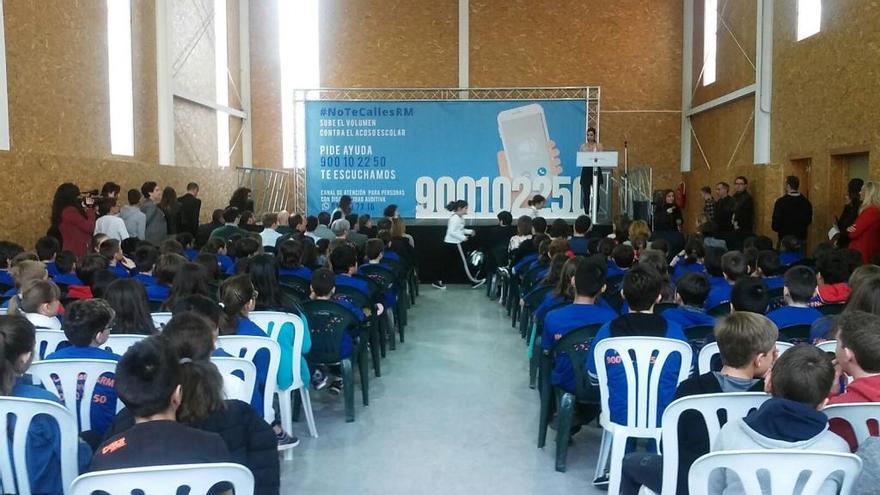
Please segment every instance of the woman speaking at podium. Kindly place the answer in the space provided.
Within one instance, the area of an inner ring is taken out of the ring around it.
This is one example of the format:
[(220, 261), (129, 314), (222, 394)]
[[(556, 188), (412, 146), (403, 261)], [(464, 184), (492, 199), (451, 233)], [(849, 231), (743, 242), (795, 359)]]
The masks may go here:
[[(582, 191), (583, 207), (586, 214), (590, 215), (590, 197), (592, 185), (592, 181), (593, 167), (583, 167), (581, 170), (580, 183)], [(579, 152), (594, 152), (603, 151), (602, 145), (597, 141), (595, 128), (590, 127), (587, 129), (586, 142), (580, 145)], [(603, 175), (600, 170), (598, 178), (598, 186), (603, 185)], [(597, 219), (590, 219), (595, 223)]]

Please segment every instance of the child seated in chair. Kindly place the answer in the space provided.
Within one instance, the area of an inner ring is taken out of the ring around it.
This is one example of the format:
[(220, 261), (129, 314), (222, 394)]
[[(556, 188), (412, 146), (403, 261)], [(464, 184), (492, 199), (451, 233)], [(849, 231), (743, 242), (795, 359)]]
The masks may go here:
[(124, 256), (120, 242), (115, 239), (107, 239), (101, 245), (99, 249), (99, 254), (108, 260), (108, 270), (119, 277), (124, 278), (130, 277), (130, 271), (135, 268), (134, 262)]
[(165, 301), (169, 297), (174, 280), (176, 276), (187, 262), (184, 256), (177, 254), (163, 254), (158, 259), (155, 265), (154, 271), (155, 283), (145, 287), (147, 296), (149, 301), (158, 302)]
[[(583, 260), (578, 264), (574, 276), (563, 282), (570, 283), (575, 290), (574, 301), (570, 304), (549, 312), (544, 320), (544, 328), (542, 336), (542, 349), (548, 353), (557, 342), (573, 330), (587, 325), (608, 323), (618, 315), (609, 309), (596, 305), (596, 299), (606, 288), (606, 261), (597, 255)], [(551, 383), (570, 393), (575, 393), (575, 377), (571, 361), (567, 355), (561, 354), (556, 357), (554, 368), (552, 372)]]
[(801, 240), (792, 235), (785, 235), (780, 241), (780, 247), (779, 262), (782, 267), (789, 267), (804, 260), (803, 247)]
[[(369, 239), (366, 243), (364, 249), (367, 265), (378, 265), (386, 268), (393, 273), (394, 269), (390, 266), (383, 263), (385, 247), (380, 239)], [(393, 287), (383, 292), (383, 305), (390, 309), (395, 307), (397, 300), (397, 289)], [(358, 269), (358, 273), (363, 276), (369, 276), (361, 271), (362, 266)]]
[[(220, 335), (226, 336), (233, 335), (239, 336), (268, 337), (266, 333), (247, 317), (254, 311), (257, 295), (248, 275), (236, 275), (225, 280), (220, 287), (220, 301), (222, 308), (219, 331)], [(257, 381), (251, 401), (251, 405), (261, 417), (265, 417), (264, 406), (264, 393), (272, 394), (274, 391), (266, 389), (270, 357), (267, 350), (261, 349), (254, 354), (253, 362), (257, 370)], [(280, 422), (276, 421), (272, 425), (280, 446), (299, 444), (299, 440), (281, 429)]]
[[(311, 300), (317, 300), (330, 301), (343, 307), (353, 314), (359, 323), (363, 323), (367, 318), (361, 309), (344, 299), (334, 299), (337, 276), (327, 269), (319, 269), (314, 272), (311, 281)], [(318, 391), (330, 384), (330, 391), (337, 394), (341, 392), (342, 382), (341, 378), (330, 380), (330, 374), (326, 366), (318, 366), (312, 375), (312, 384)], [(354, 345), (351, 334), (344, 332), (340, 346), (340, 355), (342, 359), (350, 358), (354, 351)]]
[[(694, 395), (739, 392), (760, 392), (764, 390), (763, 377), (777, 358), (776, 341), (778, 334), (776, 327), (765, 316), (747, 312), (737, 312), (719, 320), (714, 331), (723, 365), (720, 371), (714, 371), (692, 377), (679, 384), (675, 394), (675, 399)], [(677, 487), (676, 494), (688, 495), (688, 474), (690, 467), (697, 458), (709, 452), (709, 438), (705, 423), (699, 413), (687, 411), (679, 419), (679, 445)], [(663, 459), (661, 455), (649, 453), (630, 453), (624, 458), (621, 491), (622, 495), (635, 495), (643, 485), (657, 493), (661, 493), (662, 481)]]
[[(94, 359), (118, 362), (120, 356), (102, 348), (108, 340), (115, 313), (108, 303), (102, 299), (76, 301), (69, 305), (65, 314), (64, 332), (70, 346), (58, 350), (46, 356), (44, 360), (71, 359)], [(114, 385), (114, 375), (106, 374), (98, 378), (92, 397), (86, 398), (92, 402), (90, 416), (92, 434), (83, 433), (83, 438), (94, 446), (112, 422), (116, 412), (116, 391)], [(83, 400), (80, 396), (81, 391), (77, 390), (77, 400)], [(61, 393), (73, 393), (74, 391), (62, 390)]]
[[(60, 404), (59, 398), (42, 388), (31, 384), (27, 372), (34, 358), (36, 340), (34, 326), (22, 315), (1, 315), (0, 320), (0, 339), (2, 350), (0, 354), (0, 396), (44, 400)], [(61, 469), (61, 437), (55, 420), (45, 415), (37, 415), (28, 429), (25, 445), (25, 453), (27, 460), (26, 470), (32, 493), (60, 495), (69, 489), (63, 483)], [(77, 445), (77, 472), (84, 472), (88, 466), (91, 450), (85, 442), (79, 441)], [(9, 451), (11, 452), (12, 428), (7, 433)], [(8, 487), (4, 492), (15, 492), (15, 487)]]
[(221, 273), (229, 273), (234, 270), (235, 263), (231, 257), (227, 255), (227, 247), (224, 239), (217, 237), (210, 237), (202, 248), (200, 252), (216, 255), (220, 270)]
[(116, 379), (119, 396), (135, 419), (134, 426), (105, 440), (96, 450), (89, 471), (98, 471), (159, 465), (229, 462), (231, 458), (225, 443), (218, 434), (195, 429), (177, 422), (177, 413), (182, 401), (183, 393), (182, 389), (183, 379), (179, 358), (161, 336), (148, 338), (132, 346), (118, 362)]
[[(721, 428), (712, 451), (760, 449), (792, 449), (840, 452), (849, 453), (849, 448), (846, 442), (828, 429), (828, 420), (822, 410), (828, 401), (827, 397), (835, 381), (835, 368), (830, 355), (813, 346), (806, 345), (792, 347), (778, 358), (765, 378), (765, 389), (772, 397), (744, 418), (732, 418)], [(717, 470), (709, 478), (709, 493), (723, 493), (727, 495), (736, 495), (745, 493), (737, 475), (731, 471)], [(841, 479), (834, 473), (821, 487), (819, 494), (835, 494), (840, 491)]]
[(634, 259), (635, 253), (631, 245), (621, 244), (614, 247), (607, 265), (607, 271), (608, 277), (612, 277), (622, 275), (626, 273), (634, 263)]
[(757, 268), (754, 275), (763, 279), (769, 290), (778, 289), (784, 287), (784, 278), (780, 273), (780, 265), (779, 256), (776, 251), (770, 250), (763, 250), (758, 252), (757, 263)]
[[(836, 321), (837, 330), (836, 365), (844, 375), (853, 379), (846, 387), (844, 393), (838, 393), (841, 389), (835, 386), (828, 404), (867, 403), (880, 403), (880, 316), (862, 311), (852, 311), (841, 314)], [(839, 420), (831, 420), (831, 430), (845, 439), (853, 450), (858, 445), (851, 428), (846, 422)]]
[(59, 285), (72, 286), (83, 285), (83, 283), (76, 275), (76, 256), (70, 251), (62, 251), (55, 257), (55, 265), (57, 273), (53, 278), (54, 282)]
[(155, 246), (149, 245), (141, 245), (136, 249), (134, 262), (136, 274), (132, 277), (141, 282), (146, 288), (156, 284), (156, 280), (153, 274), (155, 264), (159, 257), (159, 251)]
[(56, 330), (62, 330), (61, 322), (57, 317), (60, 306), (60, 290), (53, 282), (45, 280), (33, 280), (26, 283), (22, 289), (19, 309), (22, 313), (37, 329)]
[(48, 280), (48, 275), (45, 266), (42, 262), (31, 260), (21, 260), (14, 263), (10, 271), (14, 280), (14, 287), (7, 290), (3, 295), (9, 298), (3, 305), (8, 310), (2, 312), (9, 314), (15, 314), (19, 309), (21, 302), (21, 292), (24, 286), (30, 282), (36, 280)]
[(680, 305), (675, 308), (668, 309), (661, 314), (664, 318), (680, 325), (683, 329), (688, 327), (706, 325), (715, 325), (715, 318), (707, 314), (703, 308), (710, 289), (708, 276), (704, 273), (691, 271), (684, 274), (677, 280), (675, 302)]
[(58, 273), (55, 263), (57, 255), (61, 249), (61, 245), (56, 237), (46, 236), (37, 240), (35, 244), (35, 251), (39, 261), (42, 261), (46, 266), (50, 278), (54, 278)]
[[(654, 268), (640, 264), (634, 267), (624, 276), (622, 293), (629, 307), (629, 313), (620, 316), (601, 327), (590, 346), (593, 350), (604, 339), (618, 337), (660, 337), (688, 341), (679, 325), (653, 313), (653, 307), (661, 298), (662, 277)], [(627, 406), (626, 380), (623, 365), (619, 363), (616, 354), (609, 353), (605, 358), (606, 362), (602, 364), (608, 368), (610, 420), (619, 424), (626, 424)], [(678, 370), (680, 359), (671, 355), (661, 373), (658, 406), (662, 410), (671, 401), (678, 382)], [(590, 382), (596, 397), (599, 397), (599, 386), (596, 363), (593, 352), (589, 352), (586, 365)]]
[(310, 242), (291, 239), (287, 239), (280, 243), (276, 252), (276, 257), (278, 258), (280, 267), (279, 272), (279, 276), (297, 276), (306, 280), (310, 280), (312, 275), (312, 270), (302, 264), (303, 258), (303, 242)]
[(816, 276), (812, 270), (805, 266), (794, 266), (786, 271), (784, 278), (784, 285), (783, 294), (785, 306), (769, 312), (766, 316), (785, 334), (785, 327), (797, 325), (812, 325), (813, 322), (822, 317), (821, 313), (813, 307), (809, 307), (809, 303), (816, 293), (817, 285)]
[(748, 276), (748, 266), (744, 255), (739, 251), (730, 251), (721, 256), (721, 265), (726, 284), (713, 287), (710, 291), (705, 303), (705, 307), (708, 311), (719, 305), (730, 301), (730, 297), (732, 286), (740, 279)]
[(847, 282), (850, 275), (847, 256), (844, 250), (837, 249), (823, 254), (816, 260), (817, 282), (817, 295), (811, 300), (811, 305), (816, 306), (827, 304), (834, 304), (845, 303), (850, 293), (850, 288)]
[[(369, 298), (373, 297), (370, 287), (366, 281), (353, 277), (357, 272), (358, 267), (357, 260), (357, 254), (355, 248), (346, 243), (344, 243), (335, 248), (330, 254), (330, 264), (335, 275), (335, 285), (349, 287), (356, 290)], [(381, 315), (384, 310), (383, 303), (375, 302), (376, 315)]]

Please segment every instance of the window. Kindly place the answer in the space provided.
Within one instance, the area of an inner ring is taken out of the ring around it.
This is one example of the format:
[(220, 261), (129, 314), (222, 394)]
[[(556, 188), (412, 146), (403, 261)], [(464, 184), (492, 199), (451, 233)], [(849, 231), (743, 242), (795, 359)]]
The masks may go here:
[(821, 17), (821, 0), (797, 0), (797, 40), (799, 41), (814, 35), (820, 31)]
[(303, 101), (294, 101), (294, 89), (316, 89), (320, 87), (319, 38), (318, 29), (319, 25), (318, 0), (304, 0), (299, 2), (285, 1), (279, 2), (279, 47), (281, 59), (282, 115), (282, 140), (283, 168), (305, 167), (305, 106)]
[(718, 4), (718, 0), (705, 0), (704, 17), (704, 33), (703, 54), (704, 58), (703, 71), (703, 85), (708, 86), (716, 81), (717, 34), (718, 12), (717, 13)]
[(130, 0), (107, 0), (108, 67), (109, 96), (110, 110), (110, 127), (111, 155), (134, 156), (134, 129), (133, 106), (131, 34), (131, 8)]
[[(214, 38), (216, 103), (223, 106), (228, 106), (229, 102), (228, 71), (227, 18), (227, 0), (214, 0), (214, 28), (215, 34)], [(218, 167), (230, 167), (230, 157), (229, 114), (222, 111), (216, 111), (217, 127)]]

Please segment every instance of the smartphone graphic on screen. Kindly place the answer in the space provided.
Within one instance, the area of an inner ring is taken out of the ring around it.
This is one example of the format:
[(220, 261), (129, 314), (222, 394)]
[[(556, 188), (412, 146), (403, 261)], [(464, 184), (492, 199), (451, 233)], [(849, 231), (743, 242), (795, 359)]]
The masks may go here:
[(504, 152), (512, 178), (523, 176), (530, 178), (547, 175), (551, 160), (547, 144), (549, 137), (544, 111), (540, 104), (531, 104), (511, 109), (500, 112), (497, 117), (500, 137), (502, 142)]

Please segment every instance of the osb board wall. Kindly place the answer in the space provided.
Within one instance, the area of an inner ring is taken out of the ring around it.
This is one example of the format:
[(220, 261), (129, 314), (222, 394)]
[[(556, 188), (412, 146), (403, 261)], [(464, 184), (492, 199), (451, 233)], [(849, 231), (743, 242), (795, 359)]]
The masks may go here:
[(718, 6), (716, 82), (704, 87), (701, 76), (704, 60), (703, 44), (704, 40), (704, 1), (694, 1), (693, 85), (696, 90), (693, 97), (693, 104), (698, 105), (749, 85), (755, 83), (755, 68), (757, 9), (757, 3), (753, 1), (735, 0), (718, 0)]
[(250, 10), (251, 84), (252, 88), (251, 101), (252, 157), (254, 166), (261, 168), (281, 168), (283, 157), (282, 153), (280, 63), (279, 43), (278, 0), (258, 0), (250, 2)]
[(601, 86), (601, 140), (606, 148), (622, 150), (625, 139), (630, 148), (630, 165), (646, 163), (654, 166), (655, 187), (671, 187), (680, 180), (679, 162), (682, 20), (682, 1), (623, 0), (610, 3), (597, 0), (524, 1), (472, 0), (470, 4), (470, 82), (474, 87), (511, 86)]
[(149, 180), (157, 181), (160, 187), (171, 186), (180, 194), (184, 194), (186, 184), (191, 181), (199, 183), (202, 202), (201, 216), (203, 221), (209, 220), (213, 209), (225, 207), (237, 183), (235, 171), (230, 169), (205, 169), (151, 165), (142, 163), (80, 158), (72, 158), (53, 155), (7, 153), (0, 156), (0, 167), (3, 171), (4, 180), (0, 182), (0, 207), (15, 214), (0, 215), (0, 238), (13, 240), (29, 248), (48, 228), (52, 198), (58, 185), (64, 182), (74, 182), (84, 189), (100, 188), (105, 181), (112, 180), (120, 184), (124, 195), (128, 189), (135, 188), (140, 189), (141, 184)]
[(847, 179), (847, 172), (832, 155), (839, 152), (869, 151), (870, 179), (880, 180), (880, 122), (877, 118), (880, 100), (877, 84), (880, 79), (880, 5), (877, 1), (844, 0), (822, 2), (821, 32), (802, 41), (796, 41), (796, 2), (792, 0), (776, 2), (775, 12), (773, 104), (772, 111), (772, 160), (778, 164), (788, 166), (792, 158), (811, 158), (811, 197), (814, 207), (814, 219), (811, 230), (811, 241), (822, 240), (835, 217), (841, 213), (843, 202), (841, 187)]
[(321, 65), (321, 86), (326, 87), (453, 87), (458, 85), (458, 0), (419, 1), (403, 0), (323, 0), (318, 7), (321, 25), (320, 47)]
[(0, 203), (15, 214), (0, 219), (0, 237), (29, 245), (46, 231), (52, 195), (60, 182), (72, 181), (85, 187), (99, 187), (106, 181), (116, 181), (126, 189), (140, 186), (145, 180), (156, 180), (162, 185), (171, 185), (182, 193), (186, 183), (193, 179), (202, 185), (203, 219), (209, 218), (212, 209), (225, 206), (237, 182), (234, 171), (211, 169), (196, 170), (184, 167), (158, 167), (158, 132), (157, 127), (155, 9), (153, 2), (132, 2), (133, 80), (135, 126), (135, 157), (112, 157), (110, 153), (106, 44), (106, 4), (102, 2), (64, 2), (4, 1), (11, 138), (12, 152), (0, 152), (0, 167), (4, 179), (0, 185)]

